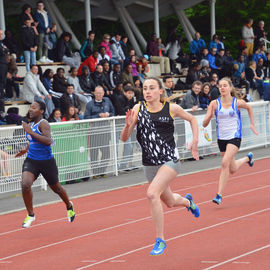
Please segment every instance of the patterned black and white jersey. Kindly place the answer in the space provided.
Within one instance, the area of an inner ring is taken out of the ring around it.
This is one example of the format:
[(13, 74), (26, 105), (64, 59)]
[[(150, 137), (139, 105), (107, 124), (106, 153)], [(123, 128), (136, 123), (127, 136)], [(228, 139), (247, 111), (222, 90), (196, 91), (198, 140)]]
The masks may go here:
[(178, 151), (176, 147), (173, 134), (174, 134), (174, 120), (170, 113), (170, 104), (167, 102), (165, 102), (161, 111), (153, 113), (148, 110), (145, 102), (141, 102), (140, 107), (138, 112), (137, 135), (137, 139), (142, 149), (142, 157), (143, 165), (147, 166), (152, 165), (160, 165), (172, 160), (176, 162), (179, 158)]

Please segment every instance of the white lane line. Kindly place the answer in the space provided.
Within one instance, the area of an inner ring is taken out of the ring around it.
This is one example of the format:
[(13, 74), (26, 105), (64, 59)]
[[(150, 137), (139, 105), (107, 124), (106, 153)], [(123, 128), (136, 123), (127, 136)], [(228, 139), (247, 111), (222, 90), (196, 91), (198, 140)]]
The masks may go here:
[(122, 263), (126, 262), (126, 260), (111, 260), (110, 263)]
[(201, 263), (205, 263), (209, 264), (214, 263), (218, 263), (218, 261), (201, 261)]
[[(205, 227), (199, 229), (180, 235), (167, 239), (166, 238), (166, 242), (168, 242), (177, 239), (182, 238), (186, 236), (211, 229), (225, 224), (230, 223), (234, 221), (237, 221), (244, 218), (258, 214), (269, 211), (270, 209), (270, 208), (266, 208), (255, 212), (249, 213), (249, 214), (230, 219), (230, 220), (218, 223)], [(153, 244), (150, 244), (137, 249), (132, 250), (115, 256), (110, 258), (105, 259), (92, 264), (87, 265), (76, 269), (77, 270), (81, 270), (89, 268), (93, 266), (97, 265), (116, 259), (145, 249), (149, 248), (153, 246)], [(213, 269), (211, 268), (207, 268), (203, 270)], [(235, 258), (238, 259), (238, 257)]]
[[(131, 221), (112, 226), (102, 229), (89, 233), (81, 235), (71, 238), (57, 242), (56, 242), (36, 248), (19, 253), (8, 256), (4, 258), (0, 258), (0, 261), (3, 260), (22, 255), (39, 250), (50, 247), (54, 246), (71, 241), (75, 240), (92, 235), (100, 233), (124, 226), (143, 221), (152, 219), (151, 218), (151, 216), (147, 216), (149, 217), (145, 217)], [(224, 198), (228, 197), (237, 196), (241, 194), (242, 194), (254, 191), (265, 188), (266, 187), (270, 187), (270, 185), (266, 185), (268, 186), (264, 186), (257, 188), (253, 189), (242, 192), (237, 193), (226, 196), (224, 196)], [(167, 214), (179, 211), (185, 210), (186, 208), (187, 207), (178, 208), (171, 210), (165, 211), (164, 214)], [(211, 200), (209, 200), (202, 202), (196, 204), (200, 205), (212, 202)], [(226, 221), (220, 223), (220, 224), (224, 224), (231, 221), (231, 219)], [(245, 215), (248, 216), (250, 215)]]
[(250, 264), (250, 262), (238, 262), (236, 261), (231, 263), (238, 264)]
[[(135, 203), (141, 201), (146, 200), (145, 196), (144, 198), (141, 198), (134, 200), (105, 207), (81, 213), (76, 214), (77, 217), (80, 216), (89, 214), (101, 211), (110, 209), (116, 207), (123, 206), (129, 204)], [(217, 183), (217, 181), (212, 181), (207, 183), (206, 183), (189, 187), (175, 190), (173, 191), (178, 192), (193, 189)], [(41, 226), (60, 221), (65, 220), (66, 220), (66, 217), (62, 218), (61, 218), (37, 224), (34, 224), (27, 230), (37, 227)], [(268, 170), (264, 170), (247, 174), (242, 175), (233, 177), (228, 180), (228, 181), (253, 175), (259, 173), (263, 173), (269, 171), (270, 171), (270, 169), (266, 169)], [(1, 236), (8, 234), (25, 230), (24, 228), (20, 228), (18, 229), (12, 230), (0, 233), (0, 237)], [(233, 193), (232, 195), (228, 195), (223, 197), (224, 198), (234, 196)], [(269, 186), (265, 186), (263, 187), (267, 187)], [(237, 194), (241, 194), (243, 193), (239, 193)]]
[(270, 244), (264, 246), (250, 251), (240, 255), (227, 260), (217, 264), (204, 269), (202, 270), (208, 270), (213, 269), (228, 263), (236, 260), (240, 258), (242, 258), (251, 254), (261, 251), (265, 249), (270, 248)]

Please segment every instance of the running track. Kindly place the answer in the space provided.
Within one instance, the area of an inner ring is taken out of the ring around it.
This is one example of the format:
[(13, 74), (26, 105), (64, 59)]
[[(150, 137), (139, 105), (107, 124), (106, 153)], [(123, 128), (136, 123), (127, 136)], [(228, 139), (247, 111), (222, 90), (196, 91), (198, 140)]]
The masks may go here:
[(243, 269), (247, 270), (251, 269), (270, 270), (270, 236), (269, 232), (270, 224), (270, 170), (269, 165), (270, 159), (255, 161), (255, 165), (252, 169), (245, 165), (228, 182), (222, 205), (218, 206), (210, 202), (217, 190), (218, 169), (182, 176), (172, 184), (172, 189), (184, 195), (188, 192), (192, 193), (201, 210), (201, 217), (197, 220), (184, 208), (165, 209), (165, 225), (167, 245), (164, 255), (156, 257), (149, 256), (155, 237), (147, 200), (145, 196), (147, 185), (141, 185), (93, 195), (73, 200), (77, 216), (74, 223), (67, 222), (65, 206), (61, 203), (35, 208), (37, 218), (30, 229), (19, 228), (25, 216), (24, 211), (14, 213), (1, 216), (0, 241), (0, 269), (19, 270), (67, 269), (133, 270), (181, 270), (215, 269), (224, 270)]

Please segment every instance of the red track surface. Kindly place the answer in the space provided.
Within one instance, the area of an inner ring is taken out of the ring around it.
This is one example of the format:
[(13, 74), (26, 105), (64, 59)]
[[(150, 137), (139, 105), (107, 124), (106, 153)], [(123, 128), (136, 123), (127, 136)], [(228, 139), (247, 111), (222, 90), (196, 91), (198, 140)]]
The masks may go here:
[(150, 216), (148, 203), (145, 197), (147, 185), (131, 187), (81, 198), (73, 200), (77, 216), (74, 223), (68, 223), (64, 205), (59, 203), (34, 209), (37, 219), (29, 229), (21, 229), (20, 225), (26, 215), (24, 211), (1, 216), (0, 241), (0, 269), (33, 270), (46, 269), (98, 269), (105, 270), (109, 269), (172, 270), (224, 269), (270, 270), (270, 238), (269, 234), (270, 222), (270, 172), (269, 165), (270, 159), (256, 161), (254, 168), (250, 168), (246, 165), (241, 168), (238, 173), (231, 177), (226, 188), (222, 204), (218, 206), (211, 202), (217, 190), (219, 170), (214, 170), (183, 176), (173, 182), (172, 189), (184, 196), (188, 191), (192, 194), (201, 211), (201, 217), (197, 220), (183, 208), (165, 209), (165, 223), (167, 247), (163, 255), (155, 257), (148, 256), (155, 238), (153, 226)]

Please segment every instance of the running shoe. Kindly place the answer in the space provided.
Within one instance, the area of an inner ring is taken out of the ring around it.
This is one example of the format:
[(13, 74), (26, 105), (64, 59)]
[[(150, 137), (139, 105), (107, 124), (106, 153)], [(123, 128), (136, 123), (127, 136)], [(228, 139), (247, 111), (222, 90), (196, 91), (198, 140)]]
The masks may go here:
[(75, 213), (74, 209), (73, 204), (74, 203), (70, 202), (71, 203), (71, 207), (67, 210), (68, 220), (69, 222), (73, 222), (75, 218)]
[(150, 253), (150, 255), (156, 256), (157, 255), (161, 255), (164, 251), (166, 247), (166, 245), (165, 241), (160, 238), (156, 238), (156, 241), (154, 247)]
[(247, 156), (248, 156), (249, 160), (248, 163), (251, 168), (254, 164), (253, 155), (253, 153), (251, 152), (249, 152)]
[(23, 228), (29, 228), (31, 224), (35, 219), (35, 216), (30, 216), (28, 214), (24, 221), (22, 225)]
[(190, 207), (187, 207), (187, 210), (190, 211), (191, 211), (191, 212), (197, 219), (200, 215), (200, 212), (198, 206), (194, 203), (192, 195), (188, 193), (188, 194), (185, 195), (185, 199), (186, 197), (190, 202)]
[(216, 196), (212, 201), (217, 204), (219, 204), (217, 205), (221, 204), (222, 200), (222, 196), (218, 194)]

